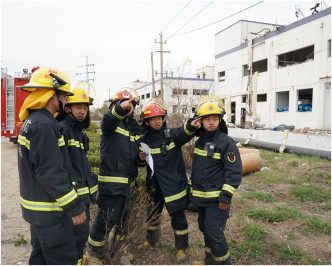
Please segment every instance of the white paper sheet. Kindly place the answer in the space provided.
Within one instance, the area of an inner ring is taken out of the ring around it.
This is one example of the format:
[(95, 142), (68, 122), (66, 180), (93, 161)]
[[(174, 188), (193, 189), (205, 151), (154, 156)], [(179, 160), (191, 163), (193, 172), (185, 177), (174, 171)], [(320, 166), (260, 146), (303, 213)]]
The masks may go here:
[(151, 174), (151, 178), (153, 176), (154, 172), (153, 160), (152, 155), (151, 155), (149, 146), (145, 143), (144, 144), (142, 141), (141, 146), (143, 150), (147, 155), (146, 159), (147, 163), (149, 166), (152, 172)]

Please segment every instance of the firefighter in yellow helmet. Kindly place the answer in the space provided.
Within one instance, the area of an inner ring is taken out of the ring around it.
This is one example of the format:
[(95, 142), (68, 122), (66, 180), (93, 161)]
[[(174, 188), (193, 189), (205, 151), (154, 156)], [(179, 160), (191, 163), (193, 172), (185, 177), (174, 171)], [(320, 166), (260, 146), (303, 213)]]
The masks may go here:
[(61, 127), (54, 117), (55, 113), (60, 113), (66, 102), (66, 96), (71, 95), (69, 78), (62, 72), (53, 68), (39, 68), (32, 73), (30, 82), (20, 88), (30, 93), (20, 111), (20, 119), (24, 122), (19, 133), (18, 144), (18, 165), (20, 181), (20, 200), (24, 219), (30, 224), (32, 252), (28, 264), (77, 264), (79, 259), (73, 232), (73, 227), (82, 224), (86, 219), (86, 210), (84, 204), (79, 198), (71, 183), (70, 174), (69, 155), (65, 145)]
[[(147, 222), (149, 225), (147, 229), (146, 242), (140, 247), (146, 247), (153, 246), (159, 241), (161, 218), (160, 216), (165, 206), (171, 218), (171, 224), (174, 232), (175, 244), (177, 251), (176, 258), (178, 263), (186, 259), (186, 255), (185, 251), (188, 246), (188, 226), (185, 211), (189, 201), (187, 193), (187, 178), (185, 165), (182, 153), (181, 147), (192, 139), (195, 135), (196, 129), (200, 128), (199, 118), (186, 121), (180, 128), (166, 128), (165, 115), (166, 117), (166, 110), (156, 102), (153, 101), (146, 105), (143, 111), (144, 122), (147, 126), (147, 130), (141, 141), (149, 146), (153, 160), (153, 169), (147, 166), (146, 186), (151, 199), (151, 204), (148, 211), (148, 217)], [(141, 152), (139, 154), (141, 160), (145, 160), (147, 153)]]
[(205, 249), (205, 257), (204, 261), (197, 261), (192, 264), (230, 264), (228, 245), (224, 233), (226, 222), (229, 217), (230, 206), (232, 197), (236, 189), (240, 185), (242, 178), (242, 165), (238, 149), (234, 142), (227, 134), (227, 128), (222, 116), (222, 107), (213, 101), (207, 101), (199, 106), (197, 113), (202, 119), (202, 126), (198, 133), (199, 138), (196, 142), (192, 164), (192, 173), (189, 182), (191, 186), (190, 190), (191, 194), (191, 200), (196, 207), (197, 205), (199, 229), (204, 233)]
[(97, 186), (97, 175), (92, 172), (90, 166), (87, 156), (87, 152), (89, 149), (89, 139), (85, 132), (85, 130), (89, 127), (90, 121), (89, 106), (92, 104), (87, 93), (81, 88), (76, 86), (73, 91), (74, 95), (68, 97), (66, 106), (65, 107), (66, 114), (64, 118), (60, 123), (64, 130), (63, 133), (64, 138), (70, 157), (72, 167), (71, 178), (72, 183), (79, 197), (84, 203), (86, 208), (87, 218), (83, 224), (74, 227), (74, 235), (78, 251), (79, 258), (83, 258), (83, 251), (89, 235), (89, 222), (90, 218), (89, 211), (90, 203), (96, 202)]
[[(114, 227), (115, 233), (115, 240), (120, 239), (124, 239), (125, 235), (124, 229), (126, 228), (127, 215), (130, 207), (130, 201), (131, 189), (138, 174), (138, 165), (139, 161), (138, 154), (138, 141), (144, 130), (133, 117), (135, 106), (139, 104), (139, 99), (137, 93), (130, 88), (122, 88), (115, 93), (110, 101), (110, 109), (104, 114), (101, 126), (102, 131), (100, 147), (100, 163), (98, 179), (98, 197), (97, 201), (98, 207), (98, 211), (97, 216), (92, 226), (88, 241), (90, 249), (95, 253), (93, 254), (100, 257), (104, 255), (105, 237)], [(110, 238), (109, 246), (119, 246), (122, 242), (113, 243)], [(116, 248), (111, 251), (114, 252)]]

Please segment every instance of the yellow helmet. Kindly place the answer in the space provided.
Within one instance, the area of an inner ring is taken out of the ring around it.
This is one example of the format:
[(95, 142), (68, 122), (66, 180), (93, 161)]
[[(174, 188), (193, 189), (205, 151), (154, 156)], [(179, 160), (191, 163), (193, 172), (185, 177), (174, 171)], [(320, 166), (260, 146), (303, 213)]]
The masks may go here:
[(220, 108), (216, 103), (212, 102), (207, 102), (203, 104), (202, 104), (199, 109), (198, 112), (198, 116), (201, 117), (209, 115), (222, 115), (221, 109)]
[(76, 87), (73, 92), (74, 95), (67, 97), (67, 101), (66, 99), (67, 104), (71, 104), (76, 103), (74, 104), (83, 103), (87, 103), (88, 105), (92, 105), (92, 101), (91, 103), (88, 94), (82, 89), (78, 87)]
[(31, 92), (41, 88), (42, 89), (52, 89), (58, 91), (66, 92), (68, 96), (69, 95), (73, 95), (73, 94), (70, 90), (70, 80), (68, 76), (62, 72), (54, 68), (44, 67), (43, 68), (39, 68), (32, 73), (29, 83), (26, 84), (22, 86), (20, 86), (20, 89), (27, 92)]

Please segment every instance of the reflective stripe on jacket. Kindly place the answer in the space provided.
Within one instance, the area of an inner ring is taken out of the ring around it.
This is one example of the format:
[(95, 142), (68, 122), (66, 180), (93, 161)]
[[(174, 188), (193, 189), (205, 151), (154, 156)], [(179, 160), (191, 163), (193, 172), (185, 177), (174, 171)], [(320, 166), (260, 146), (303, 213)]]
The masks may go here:
[(71, 181), (77, 193), (84, 203), (88, 204), (96, 201), (97, 187), (98, 178), (96, 174), (92, 173), (89, 162), (87, 156), (87, 152), (84, 147), (84, 135), (82, 131), (77, 127), (77, 122), (73, 119), (67, 114), (64, 120), (60, 122), (64, 129), (64, 137), (69, 153), (72, 166), (72, 174)]
[[(165, 128), (158, 130), (154, 130), (149, 127), (145, 135), (142, 139), (142, 142), (147, 144), (150, 148), (150, 152), (153, 158), (154, 170), (154, 174), (151, 178), (151, 171), (150, 167), (147, 167), (147, 185), (153, 187), (155, 182), (158, 182), (164, 198), (167, 209), (171, 212), (186, 208), (188, 203), (187, 190), (187, 180), (186, 170), (181, 148), (184, 144), (190, 141), (194, 137), (195, 129), (191, 127), (189, 122), (186, 122), (182, 127), (169, 129), (170, 131), (170, 137), (165, 137)], [(162, 148), (162, 143), (166, 144), (163, 152)]]
[[(218, 129), (214, 132), (202, 132), (199, 139), (196, 141), (192, 165), (191, 186), (190, 191), (192, 195), (192, 200), (196, 206), (209, 206), (217, 204), (220, 201), (229, 204), (236, 189), (240, 185), (242, 178), (242, 165), (240, 155), (237, 147), (232, 139)], [(208, 154), (208, 143), (213, 143), (215, 147), (210, 156)]]
[(39, 226), (45, 226), (57, 223), (69, 216), (73, 217), (82, 213), (86, 209), (83, 203), (78, 197), (70, 182), (70, 162), (68, 153), (62, 133), (62, 128), (59, 123), (55, 120), (49, 111), (44, 109), (33, 111), (23, 124), (21, 128), (18, 140), (18, 163), (20, 182), (20, 200), (24, 219), (29, 223)]
[(130, 186), (137, 176), (138, 172), (137, 166), (139, 162), (138, 151), (138, 140), (140, 139), (140, 135), (144, 133), (144, 129), (132, 117), (128, 117), (128, 122), (126, 121), (127, 117), (126, 116), (127, 112), (120, 107), (121, 99), (111, 110), (107, 111), (103, 118), (101, 126), (102, 132), (100, 148), (100, 165), (98, 179), (98, 185), (99, 193), (106, 195), (119, 195), (130, 196)]

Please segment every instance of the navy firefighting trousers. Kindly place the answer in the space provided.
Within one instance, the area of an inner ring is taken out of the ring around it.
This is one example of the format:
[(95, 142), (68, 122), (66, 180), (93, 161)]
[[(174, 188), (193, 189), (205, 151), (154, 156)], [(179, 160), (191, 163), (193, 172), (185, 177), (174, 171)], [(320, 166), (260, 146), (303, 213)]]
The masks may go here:
[(206, 256), (210, 255), (212, 260), (207, 264), (224, 264), (224, 262), (229, 261), (229, 257), (228, 246), (227, 241), (224, 234), (224, 230), (226, 225), (227, 220), (229, 217), (229, 209), (225, 211), (219, 209), (218, 205), (214, 205), (216, 206), (200, 207), (198, 205), (198, 218), (199, 228), (204, 234)]
[(115, 224), (119, 229), (117, 234), (123, 234), (126, 227), (126, 222), (130, 207), (129, 205), (130, 203), (129, 198), (121, 195), (99, 195), (97, 201), (98, 207), (99, 205), (97, 216), (93, 224), (88, 241), (89, 241), (89, 245), (92, 250), (99, 254), (101, 254), (103, 251), (105, 243), (106, 227), (106, 221), (107, 223), (107, 232), (108, 234)]
[(69, 217), (62, 222), (54, 225), (48, 226), (38, 226), (30, 225), (31, 234), (31, 238), (32, 252), (29, 259), (29, 264), (32, 265), (77, 265), (79, 257), (78, 258), (76, 243), (73, 234), (73, 224), (72, 219)]
[[(147, 240), (152, 246), (158, 242), (160, 237), (160, 222), (161, 224), (160, 215), (162, 213), (165, 202), (163, 195), (158, 182), (156, 182), (153, 187), (149, 187), (148, 190), (149, 193), (152, 198), (152, 201), (148, 209), (148, 217), (147, 222), (151, 226), (148, 226), (147, 233)], [(186, 249), (188, 246), (188, 225), (185, 213), (185, 209), (182, 209), (175, 212), (169, 212), (171, 220), (171, 225), (173, 229), (174, 233), (175, 241), (175, 245), (176, 249)]]

